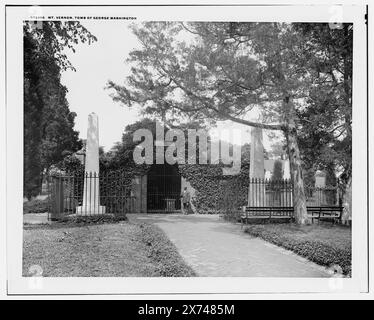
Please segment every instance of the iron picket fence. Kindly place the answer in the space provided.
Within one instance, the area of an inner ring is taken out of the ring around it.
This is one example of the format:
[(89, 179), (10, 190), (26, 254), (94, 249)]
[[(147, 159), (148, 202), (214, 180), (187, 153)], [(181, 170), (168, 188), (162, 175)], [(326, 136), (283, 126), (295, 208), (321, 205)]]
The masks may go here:
[[(293, 196), (293, 183), (289, 180), (272, 180), (251, 178), (249, 182), (248, 205), (242, 208), (244, 212), (241, 216), (246, 220), (252, 217), (266, 217), (270, 219), (275, 218), (294, 217)], [(323, 218), (329, 218), (334, 219), (341, 214), (342, 210), (341, 200), (339, 194), (338, 187), (333, 186), (317, 187), (305, 186), (304, 190), (305, 192), (308, 215), (312, 215), (314, 219), (320, 218), (322, 213)]]
[(254, 207), (277, 207), (281, 208), (284, 207), (288, 208), (293, 206), (293, 200), (292, 196), (293, 190), (293, 186), (290, 180), (285, 179), (283, 180), (273, 180), (267, 179), (251, 178), (249, 182), (248, 205)]
[(87, 216), (108, 214), (123, 215), (127, 213), (134, 212), (136, 197), (131, 194), (131, 186), (123, 171), (105, 171), (100, 173), (92, 172), (77, 172), (52, 175), (47, 178), (48, 179), (50, 206), (50, 219), (58, 219), (65, 216), (74, 214)]
[(340, 200), (338, 187), (334, 186), (315, 187), (313, 186), (305, 186), (305, 189), (304, 187), (307, 202), (307, 206), (328, 206), (341, 205)]
[[(248, 202), (249, 206), (264, 207), (293, 207), (293, 185), (291, 181), (286, 179), (278, 180), (265, 179), (251, 178), (249, 181), (249, 187)], [(339, 197), (338, 187), (334, 186), (315, 187), (313, 186), (305, 186), (304, 189), (307, 202), (307, 206), (328, 206), (339, 205), (340, 200)]]

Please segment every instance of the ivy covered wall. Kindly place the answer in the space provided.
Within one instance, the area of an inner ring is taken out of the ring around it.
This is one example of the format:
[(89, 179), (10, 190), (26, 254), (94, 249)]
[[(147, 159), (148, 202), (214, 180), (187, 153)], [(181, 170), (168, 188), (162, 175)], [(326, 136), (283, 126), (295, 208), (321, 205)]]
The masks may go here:
[[(193, 165), (178, 165), (180, 175), (188, 181), (195, 190), (195, 196), (192, 200), (195, 207), (198, 213), (203, 214), (208, 213), (208, 214), (231, 210), (247, 204), (247, 197), (249, 181), (249, 160), (243, 159), (240, 174), (231, 176), (224, 176), (222, 173), (222, 164), (214, 165), (210, 164), (202, 165), (197, 164)], [(120, 171), (124, 176), (124, 180), (127, 190), (130, 190), (133, 178), (147, 174), (148, 170), (150, 169), (150, 165), (136, 165), (132, 163), (127, 163), (122, 166), (118, 166), (115, 168), (110, 168), (106, 167), (100, 163), (100, 169), (101, 173), (108, 171)], [(65, 160), (62, 167), (67, 171), (76, 171), (84, 170), (83, 166), (73, 157)]]
[(217, 213), (221, 211), (234, 210), (241, 206), (246, 205), (247, 201), (248, 186), (249, 180), (249, 162), (243, 162), (239, 175), (229, 176), (222, 175), (222, 165), (179, 165), (180, 174), (187, 180), (196, 191), (193, 201), (196, 208), (199, 213)]

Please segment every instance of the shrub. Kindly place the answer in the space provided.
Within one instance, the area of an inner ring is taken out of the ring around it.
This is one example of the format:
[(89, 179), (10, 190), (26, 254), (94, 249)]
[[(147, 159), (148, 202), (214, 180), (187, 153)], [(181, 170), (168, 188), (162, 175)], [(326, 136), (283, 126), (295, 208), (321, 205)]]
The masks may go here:
[(344, 275), (351, 275), (351, 252), (350, 248), (343, 249), (328, 243), (316, 240), (306, 240), (294, 239), (289, 236), (285, 236), (278, 233), (269, 231), (263, 226), (257, 226), (253, 225), (245, 229), (246, 232), (253, 236), (261, 238), (266, 241), (282, 247), (308, 259), (320, 265), (328, 267), (335, 265), (339, 265), (342, 269)]
[(127, 217), (124, 215), (119, 215), (103, 214), (103, 215), (81, 216), (67, 216), (58, 221), (62, 222), (60, 223), (82, 224), (95, 224), (112, 223), (116, 223), (122, 221), (126, 221)]
[(236, 185), (232, 183), (228, 183), (225, 181), (226, 188), (224, 187), (225, 192), (224, 192), (222, 197), (219, 202), (219, 205), (222, 209), (224, 213), (224, 217), (226, 220), (233, 221), (237, 220), (241, 213), (242, 213), (240, 207), (244, 204), (241, 198), (241, 192), (244, 190), (239, 189)]
[(191, 277), (196, 276), (195, 271), (189, 266), (186, 263), (179, 254), (175, 246), (161, 230), (154, 226), (146, 224), (140, 224), (141, 238), (148, 249), (148, 257), (155, 261), (160, 275), (164, 277)]
[(280, 160), (276, 160), (274, 163), (273, 167), (272, 180), (279, 180), (283, 178), (283, 171), (282, 162)]
[(24, 214), (31, 213), (41, 213), (48, 212), (49, 210), (49, 199), (41, 200), (34, 199), (23, 203), (23, 212)]

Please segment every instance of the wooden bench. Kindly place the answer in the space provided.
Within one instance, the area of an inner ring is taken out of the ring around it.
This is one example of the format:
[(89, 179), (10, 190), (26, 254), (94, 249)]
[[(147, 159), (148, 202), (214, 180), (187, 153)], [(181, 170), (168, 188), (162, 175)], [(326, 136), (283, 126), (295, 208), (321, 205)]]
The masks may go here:
[(331, 220), (332, 222), (333, 223), (340, 222), (342, 217), (343, 207), (341, 206), (308, 206), (307, 209), (308, 215), (312, 220), (312, 224), (316, 218), (318, 222), (322, 219), (323, 220)]
[(293, 207), (250, 207), (246, 206), (242, 208), (242, 213), (240, 216), (240, 220), (241, 224), (247, 223), (249, 219), (267, 219), (271, 222), (271, 219), (293, 219)]

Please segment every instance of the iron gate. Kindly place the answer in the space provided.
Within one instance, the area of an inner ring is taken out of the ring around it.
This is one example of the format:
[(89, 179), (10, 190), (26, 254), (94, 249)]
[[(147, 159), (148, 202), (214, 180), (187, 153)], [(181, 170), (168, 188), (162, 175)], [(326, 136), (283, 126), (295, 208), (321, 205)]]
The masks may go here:
[(181, 203), (180, 199), (181, 195), (181, 176), (179, 175), (178, 166), (166, 164), (162, 165), (156, 165), (151, 167), (147, 175), (147, 212), (151, 213), (162, 212), (175, 212), (181, 210)]

